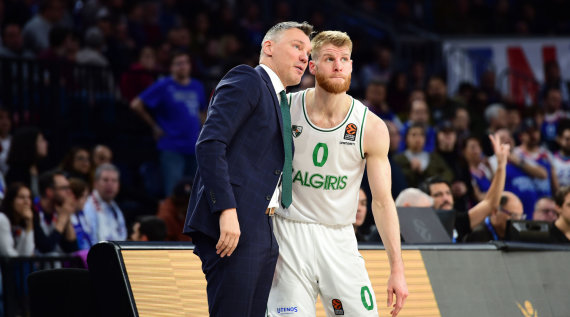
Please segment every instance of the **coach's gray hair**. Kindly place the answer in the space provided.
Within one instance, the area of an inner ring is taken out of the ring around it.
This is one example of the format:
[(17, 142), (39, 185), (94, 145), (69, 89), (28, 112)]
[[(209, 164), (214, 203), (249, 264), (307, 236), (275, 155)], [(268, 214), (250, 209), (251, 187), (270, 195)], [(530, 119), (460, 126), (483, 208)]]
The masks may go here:
[(109, 163), (105, 163), (103, 164), (102, 164), (98, 167), (97, 168), (95, 172), (95, 180), (99, 180), (101, 176), (104, 171), (112, 171), (117, 173), (120, 178), (120, 173), (118, 169), (115, 165)]
[(313, 32), (313, 26), (309, 24), (309, 23), (305, 21), (301, 23), (293, 21), (287, 21), (285, 22), (281, 22), (275, 25), (268, 30), (263, 39), (261, 43), (260, 59), (264, 55), (263, 50), (263, 43), (269, 40), (274, 41), (278, 40), (278, 39), (283, 32), (289, 29), (295, 28), (299, 29), (305, 33), (309, 38)]
[(489, 105), (485, 111), (484, 114), (487, 123), (489, 123), (498, 116), (500, 110), (505, 110), (505, 108), (502, 104), (498, 103), (494, 103), (490, 105)]
[[(434, 201), (433, 198), (422, 191), (416, 188), (407, 188), (401, 192), (398, 196), (395, 201), (395, 205), (398, 207), (403, 207), (407, 205), (411, 207), (418, 207), (418, 205), (421, 205), (421, 202), (424, 201), (428, 202), (430, 206), (433, 206)], [(425, 205), (421, 207), (426, 207)]]

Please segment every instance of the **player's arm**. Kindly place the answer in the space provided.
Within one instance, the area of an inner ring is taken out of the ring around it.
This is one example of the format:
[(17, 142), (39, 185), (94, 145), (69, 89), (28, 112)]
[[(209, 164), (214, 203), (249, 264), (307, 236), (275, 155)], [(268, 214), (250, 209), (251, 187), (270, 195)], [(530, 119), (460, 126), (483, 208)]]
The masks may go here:
[(394, 309), (391, 313), (395, 317), (402, 307), (408, 294), (408, 290), (404, 274), (404, 267), (401, 252), (400, 235), (399, 222), (394, 201), (391, 194), (391, 170), (388, 158), (389, 142), (389, 135), (385, 123), (372, 113), (369, 113), (366, 118), (366, 123), (364, 131), (363, 148), (366, 156), (368, 177), (372, 196), (372, 210), (376, 225), (387, 252), (389, 260), (391, 272), (388, 282), (388, 306), (392, 306), (393, 299), (393, 295), (396, 294), (396, 303), (393, 305)]
[(473, 229), (478, 225), (483, 222), (486, 217), (491, 215), (493, 210), (497, 209), (499, 206), (501, 196), (504, 189), (506, 176), (506, 166), (510, 150), (510, 144), (500, 144), (500, 138), (496, 135), (489, 135), (497, 161), (497, 167), (490, 186), (486, 194), (484, 199), (468, 211), (468, 215), (470, 223), (470, 228)]

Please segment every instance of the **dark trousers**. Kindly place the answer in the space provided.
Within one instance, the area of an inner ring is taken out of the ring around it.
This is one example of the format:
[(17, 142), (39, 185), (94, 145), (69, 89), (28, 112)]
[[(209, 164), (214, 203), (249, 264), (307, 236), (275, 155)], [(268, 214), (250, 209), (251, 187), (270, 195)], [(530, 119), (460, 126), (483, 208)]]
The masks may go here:
[(216, 252), (215, 247), (218, 241), (199, 233), (192, 234), (195, 246), (194, 253), (198, 255), (202, 262), (202, 269), (206, 277), (208, 301), (210, 316), (220, 317), (235, 316), (246, 316), (250, 317), (265, 316), (267, 307), (267, 301), (272, 282), (278, 255), (278, 246), (273, 233), (273, 226), (271, 217), (264, 216), (263, 226), (248, 229), (241, 228), (242, 235), (239, 241), (238, 246), (232, 255), (221, 258)]

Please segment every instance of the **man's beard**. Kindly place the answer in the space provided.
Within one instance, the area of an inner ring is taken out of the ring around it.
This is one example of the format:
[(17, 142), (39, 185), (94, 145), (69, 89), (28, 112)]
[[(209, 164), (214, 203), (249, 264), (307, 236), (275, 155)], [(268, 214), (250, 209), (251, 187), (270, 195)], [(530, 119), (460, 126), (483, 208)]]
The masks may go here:
[(326, 91), (333, 94), (338, 94), (346, 92), (350, 88), (351, 78), (351, 74), (348, 75), (348, 76), (343, 83), (338, 83), (332, 82), (332, 80), (325, 78), (324, 75), (320, 74), (317, 72), (315, 78), (316, 76), (316, 81), (318, 85), (324, 89)]

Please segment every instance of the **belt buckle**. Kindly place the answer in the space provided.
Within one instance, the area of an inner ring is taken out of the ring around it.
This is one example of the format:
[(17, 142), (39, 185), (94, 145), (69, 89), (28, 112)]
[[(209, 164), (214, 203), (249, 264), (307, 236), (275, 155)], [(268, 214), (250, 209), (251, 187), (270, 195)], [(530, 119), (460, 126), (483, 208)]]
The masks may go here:
[(265, 212), (265, 214), (269, 216), (273, 216), (275, 212), (275, 207), (269, 207), (271, 208), (267, 208)]

